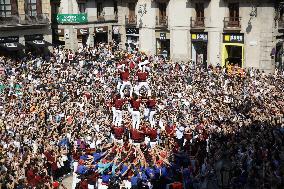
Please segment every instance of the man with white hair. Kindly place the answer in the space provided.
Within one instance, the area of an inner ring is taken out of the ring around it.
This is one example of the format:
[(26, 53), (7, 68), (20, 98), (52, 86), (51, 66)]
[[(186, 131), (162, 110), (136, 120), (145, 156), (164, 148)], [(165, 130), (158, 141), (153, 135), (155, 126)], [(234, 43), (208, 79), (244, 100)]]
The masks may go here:
[(139, 68), (136, 73), (136, 74), (138, 78), (138, 85), (135, 90), (135, 93), (139, 95), (140, 93), (141, 88), (144, 87), (146, 88), (148, 96), (151, 96), (151, 90), (147, 81), (147, 80), (149, 76), (150, 68), (145, 65), (149, 64), (149, 62), (147, 58), (146, 59), (143, 63), (138, 64)]

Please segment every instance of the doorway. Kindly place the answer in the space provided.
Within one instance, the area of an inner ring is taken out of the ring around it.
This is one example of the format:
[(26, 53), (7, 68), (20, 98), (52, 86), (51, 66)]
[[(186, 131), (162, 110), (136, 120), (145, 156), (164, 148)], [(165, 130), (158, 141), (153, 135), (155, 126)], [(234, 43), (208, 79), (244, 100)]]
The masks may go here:
[(243, 54), (244, 56), (243, 49), (243, 45), (233, 45), (225, 44), (224, 47), (224, 64), (226, 68), (229, 64), (237, 65), (239, 67), (243, 67)]
[(195, 41), (193, 42), (192, 43), (192, 59), (195, 63), (204, 65), (204, 67), (207, 67), (207, 42), (201, 41)]
[(157, 55), (163, 55), (164, 57), (164, 58), (168, 59), (170, 56), (170, 41), (169, 39), (163, 40), (157, 39), (156, 44), (156, 46), (157, 50), (156, 48)]
[(107, 43), (108, 41), (108, 37), (107, 33), (96, 33), (96, 35), (94, 37), (94, 43), (95, 45), (99, 43)]

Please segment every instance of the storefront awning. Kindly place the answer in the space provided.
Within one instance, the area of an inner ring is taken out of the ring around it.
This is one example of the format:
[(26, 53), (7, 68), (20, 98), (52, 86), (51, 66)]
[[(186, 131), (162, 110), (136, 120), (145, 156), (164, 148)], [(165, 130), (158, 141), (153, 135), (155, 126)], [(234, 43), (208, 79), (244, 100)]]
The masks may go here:
[(35, 40), (31, 41), (26, 41), (26, 43), (30, 45), (35, 47), (40, 48), (51, 46), (52, 46), (52, 44), (44, 40)]
[(25, 46), (17, 42), (12, 42), (14, 43), (2, 43), (1, 42), (0, 47), (2, 47), (9, 51), (16, 51), (21, 50), (25, 48)]

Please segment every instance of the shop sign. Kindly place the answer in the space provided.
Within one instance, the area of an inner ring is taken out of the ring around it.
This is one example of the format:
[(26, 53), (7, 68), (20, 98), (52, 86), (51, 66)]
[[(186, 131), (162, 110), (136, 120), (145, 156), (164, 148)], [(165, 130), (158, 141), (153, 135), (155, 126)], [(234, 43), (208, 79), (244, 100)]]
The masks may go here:
[(138, 36), (139, 32), (139, 29), (137, 28), (126, 28), (126, 34), (137, 34)]
[(244, 43), (244, 34), (239, 34), (240, 33), (236, 34), (224, 34), (223, 37), (223, 42), (226, 43)]
[(96, 27), (95, 29), (95, 33), (106, 33), (108, 31), (108, 27), (106, 26), (102, 27)]
[(12, 36), (10, 37), (0, 37), (0, 43), (8, 43), (19, 42), (19, 37), (17, 36)]
[(193, 33), (195, 34), (191, 34), (191, 40), (194, 41), (202, 41), (207, 42), (208, 40), (208, 34), (206, 33)]
[(166, 33), (160, 33), (160, 40), (166, 40)]
[(83, 14), (57, 14), (57, 17), (56, 18), (58, 23), (85, 23), (89, 22), (87, 20), (87, 14), (85, 13)]
[(25, 40), (26, 41), (41, 40), (43, 40), (43, 35), (41, 34), (35, 34), (33, 35), (26, 35), (24, 36)]
[(89, 29), (87, 28), (80, 28), (82, 29), (77, 29), (77, 35), (85, 35), (89, 34)]

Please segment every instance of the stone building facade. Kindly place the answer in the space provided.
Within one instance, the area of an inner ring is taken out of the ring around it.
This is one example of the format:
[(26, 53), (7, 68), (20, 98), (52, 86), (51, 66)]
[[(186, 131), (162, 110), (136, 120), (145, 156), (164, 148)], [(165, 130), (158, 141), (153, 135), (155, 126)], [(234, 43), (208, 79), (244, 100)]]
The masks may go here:
[[(109, 42), (113, 40), (119, 41), (122, 48), (130, 50), (136, 47), (150, 54), (160, 54), (175, 61), (181, 60), (186, 61), (191, 60), (215, 65), (218, 64), (224, 65), (230, 63), (238, 64), (243, 67), (252, 67), (259, 68), (263, 70), (270, 71), (274, 69), (274, 61), (271, 56), (271, 53), (276, 44), (276, 37), (278, 32), (275, 26), (275, 1), (265, 0), (252, 0), (248, 2), (247, 0), (60, 0), (53, 0), (52, 9), (54, 15), (60, 15), (60, 17), (56, 16), (56, 21), (53, 25), (54, 40), (60, 44), (64, 44), (68, 48), (75, 49), (85, 44), (91, 46), (98, 42)], [(74, 20), (67, 18), (73, 15)], [(86, 19), (82, 21), (82, 17), (86, 17)]]
[(47, 50), (47, 47), (51, 45), (52, 36), (51, 29), (50, 0), (2, 0), (0, 4), (0, 54), (17, 54), (17, 52), (24, 50), (31, 52), (43, 52)]

